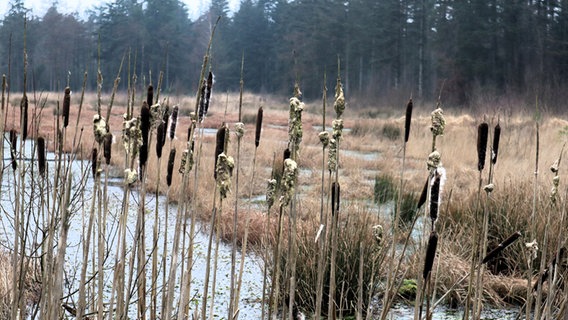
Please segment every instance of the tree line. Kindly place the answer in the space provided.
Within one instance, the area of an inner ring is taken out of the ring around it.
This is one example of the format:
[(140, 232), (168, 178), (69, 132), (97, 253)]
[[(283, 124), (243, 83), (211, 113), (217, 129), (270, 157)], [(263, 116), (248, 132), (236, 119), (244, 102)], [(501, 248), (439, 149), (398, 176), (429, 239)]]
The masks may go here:
[(11, 90), (22, 90), (23, 48), (25, 39), (30, 78), (28, 90), (60, 90), (69, 83), (74, 89), (82, 86), (84, 73), (88, 72), (88, 89), (95, 90), (97, 71), (99, 67), (108, 91), (117, 75), (121, 78), (120, 88), (124, 90), (135, 73), (139, 84), (157, 83), (159, 73), (163, 72), (163, 90), (174, 93), (194, 93), (203, 56), (215, 21), (220, 17), (212, 49), (211, 68), (216, 77), (216, 90), (237, 90), (241, 74), (241, 63), (244, 58), (244, 78), (246, 89), (258, 93), (288, 94), (295, 80), (300, 82), (305, 98), (320, 98), (325, 74), (331, 88), (339, 67), (348, 95), (371, 101), (397, 92), (435, 100), (439, 94), (454, 105), (467, 105), (478, 95), (533, 95), (549, 101), (551, 105), (558, 105), (568, 74), (568, 0), (241, 0), (238, 11), (229, 13), (227, 0), (212, 0), (208, 10), (194, 20), (189, 19), (187, 7), (180, 0), (118, 0), (93, 9), (83, 21), (75, 14), (61, 14), (55, 4), (41, 17), (34, 16), (31, 9), (25, 7), (22, 0), (11, 0), (9, 11), (0, 22), (0, 73), (10, 74)]

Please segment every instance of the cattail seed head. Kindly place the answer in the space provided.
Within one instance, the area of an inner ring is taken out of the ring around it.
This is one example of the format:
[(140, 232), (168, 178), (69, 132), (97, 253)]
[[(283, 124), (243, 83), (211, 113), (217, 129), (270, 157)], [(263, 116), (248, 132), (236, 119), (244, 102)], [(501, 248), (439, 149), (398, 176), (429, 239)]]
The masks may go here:
[(220, 154), (225, 152), (227, 143), (227, 138), (228, 128), (224, 122), (218, 130), (216, 136), (215, 158), (215, 167), (214, 178), (217, 179), (217, 169), (216, 171), (218, 158)]
[(221, 199), (225, 199), (230, 191), (231, 185), (231, 178), (234, 166), (234, 161), (232, 157), (226, 155), (223, 151), (218, 157), (215, 173), (216, 178), (217, 188), (220, 194)]
[(139, 146), (143, 144), (142, 137), (140, 127), (140, 123), (137, 118), (131, 118), (133, 119), (123, 121), (122, 138), (123, 145), (127, 155), (134, 157), (136, 156), (139, 149)]
[(110, 164), (112, 148), (112, 143), (113, 137), (112, 133), (107, 133), (104, 137), (103, 146), (104, 156), (106, 164), (107, 165), (109, 165)]
[(423, 278), (426, 279), (429, 275), (432, 269), (437, 247), (438, 240), (438, 236), (436, 231), (434, 229), (430, 235), (427, 247), (425, 260), (424, 265), (423, 274)]
[(417, 206), (417, 210), (421, 208), (425, 203), (427, 199), (427, 196), (429, 179), (427, 179), (422, 190)]
[(126, 169), (125, 170), (125, 181), (126, 185), (131, 186), (137, 182), (138, 180), (138, 174), (136, 170)]
[(277, 180), (272, 178), (268, 180), (267, 185), (267, 186), (266, 200), (269, 211), (273, 205), (275, 201), (275, 198), (277, 190)]
[(413, 102), (411, 98), (408, 103), (406, 108), (405, 125), (405, 132), (404, 141), (405, 143), (408, 142), (409, 138), (411, 123), (412, 112), (413, 106)]
[(427, 166), (428, 170), (432, 170), (438, 168), (440, 165), (441, 157), (440, 153), (436, 150), (434, 150), (429, 156), (427, 162)]
[(213, 82), (213, 76), (212, 72), (209, 72), (208, 77), (209, 78), (205, 79), (201, 89), (200, 102), (198, 113), (199, 119), (198, 117), (199, 122), (203, 122), (204, 119), (207, 115), (210, 102), (211, 93)]
[(334, 139), (338, 140), (340, 139), (342, 135), (342, 131), (344, 127), (343, 120), (344, 119), (334, 119), (332, 122), (332, 127), (333, 131), (332, 135)]
[(441, 175), (436, 172), (435, 176), (432, 183), (430, 195), (430, 217), (433, 223), (437, 220), (438, 216), (440, 197), (440, 193)]
[(21, 130), (22, 140), (26, 140), (27, 138), (28, 117), (28, 105), (29, 103), (28, 98), (26, 94), (24, 94), (21, 100), (20, 106), (21, 118), (21, 126), (22, 126)]
[(289, 145), (294, 146), (295, 153), (296, 159), (299, 151), (300, 144), (302, 141), (303, 136), (302, 121), (302, 114), (305, 104), (295, 97), (290, 98), (289, 113)]
[(318, 137), (323, 146), (324, 150), (329, 144), (330, 139), (329, 136), (329, 132), (325, 131), (323, 131), (318, 134)]
[(432, 123), (430, 128), (433, 135), (436, 136), (442, 136), (444, 133), (445, 126), (446, 122), (444, 117), (443, 110), (440, 108), (436, 108), (431, 114), (431, 123)]
[(15, 172), (16, 168), (17, 170), (16, 153), (17, 138), (17, 134), (16, 130), (12, 129), (10, 132), (9, 137), (10, 135), (10, 151), (11, 157), (12, 163), (11, 161), (12, 168)]
[(108, 130), (107, 124), (105, 119), (101, 116), (99, 114), (95, 114), (93, 118), (93, 128), (95, 141), (100, 144), (101, 143), (103, 143), (104, 136), (107, 134)]
[(245, 131), (245, 127), (244, 123), (240, 122), (236, 122), (238, 123), (235, 123), (235, 133), (238, 139), (241, 139), (244, 135)]
[(255, 147), (258, 148), (259, 146), (261, 135), (262, 126), (263, 116), (263, 108), (261, 107), (259, 107), (257, 114), (256, 120), (255, 139)]
[(140, 115), (140, 126), (142, 137), (143, 142), (140, 146), (139, 154), (139, 158), (140, 166), (145, 166), (148, 158), (148, 149), (149, 135), (151, 123), (151, 112), (149, 107), (147, 103), (143, 102)]
[(332, 212), (332, 216), (334, 216), (339, 212), (340, 204), (340, 186), (338, 182), (333, 182), (331, 188), (332, 188), (331, 192)]
[(175, 148), (172, 148), (170, 151), (168, 159), (167, 174), (166, 180), (167, 182), (167, 186), (170, 187), (172, 182), (172, 178), (174, 165), (175, 160), (176, 150)]
[(284, 169), (282, 178), (281, 183), (282, 195), (280, 199), (281, 206), (287, 206), (290, 202), (293, 196), (295, 191), (296, 179), (298, 170), (296, 162), (289, 158), (284, 161)]
[(63, 127), (67, 127), (69, 123), (70, 103), (70, 88), (66, 87), (64, 93), (63, 108), (62, 112), (63, 114)]
[(156, 154), (159, 160), (160, 159), (162, 155), (162, 150), (166, 140), (166, 132), (167, 128), (165, 122), (161, 122), (157, 129), (156, 153)]
[(488, 262), (494, 258), (505, 249), (521, 237), (521, 233), (518, 231), (512, 234), (502, 242), (494, 249), (490, 252), (483, 258), (482, 263), (483, 264)]
[(485, 163), (486, 153), (488, 138), (488, 125), (485, 121), (478, 126), (477, 146), (478, 162), (478, 170), (481, 171), (483, 170)]
[(338, 145), (337, 140), (336, 140), (332, 138), (332, 139), (329, 140), (329, 145), (328, 166), (328, 170), (331, 172), (335, 172), (338, 168)]
[(39, 172), (42, 177), (45, 177), (46, 163), (46, 158), (45, 139), (42, 137), (38, 137), (37, 142), (38, 163)]
[(91, 167), (94, 180), (96, 178), (98, 174), (98, 152), (97, 148), (93, 148), (92, 150), (91, 157)]
[(492, 149), (491, 160), (493, 164), (496, 164), (498, 153), (500, 137), (501, 129), (499, 123), (495, 126), (494, 131)]
[(153, 104), (154, 93), (154, 89), (153, 85), (150, 84), (148, 87), (147, 92), (147, 97), (146, 101), (148, 105), (152, 106)]
[(344, 113), (345, 107), (346, 107), (344, 94), (342, 86), (340, 79), (338, 79), (337, 82), (335, 96), (334, 107), (336, 114), (336, 118), (340, 119), (343, 113)]
[(179, 106), (175, 105), (177, 106), (174, 106), (172, 111), (170, 125), (170, 129), (169, 136), (171, 140), (173, 140), (175, 136), (176, 127), (177, 123), (178, 114)]

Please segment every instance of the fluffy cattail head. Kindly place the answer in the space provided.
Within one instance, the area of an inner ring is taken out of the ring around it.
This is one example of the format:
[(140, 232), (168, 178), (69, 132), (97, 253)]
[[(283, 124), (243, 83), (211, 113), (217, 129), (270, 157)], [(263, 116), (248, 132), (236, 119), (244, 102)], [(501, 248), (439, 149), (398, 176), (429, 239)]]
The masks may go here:
[(505, 249), (513, 243), (519, 238), (521, 237), (521, 233), (518, 231), (511, 235), (497, 246), (497, 247), (490, 252), (483, 258), (482, 263), (483, 264), (488, 262), (494, 258)]
[(93, 177), (95, 180), (98, 174), (98, 152), (97, 148), (93, 148), (92, 150), (91, 159), (91, 165)]
[(9, 137), (10, 135), (10, 151), (12, 163), (11, 163), (13, 171), (17, 169), (16, 154), (17, 137), (17, 133), (16, 130), (12, 129), (10, 132)]
[(70, 104), (70, 88), (66, 87), (64, 92), (63, 109), (62, 111), (63, 115), (63, 127), (67, 127), (69, 122)]
[(110, 163), (111, 157), (112, 143), (113, 137), (112, 133), (107, 133), (104, 137), (103, 141), (104, 155), (106, 164), (109, 165)]
[(496, 164), (498, 153), (500, 137), (501, 128), (499, 124), (499, 123), (495, 126), (494, 130), (493, 141), (492, 147), (491, 160), (493, 164)]
[(167, 173), (167, 179), (166, 179), (168, 187), (170, 187), (172, 182), (172, 178), (174, 165), (175, 160), (176, 150), (177, 149), (173, 148), (170, 151), (168, 160)]
[(411, 122), (412, 112), (413, 106), (413, 102), (411, 98), (408, 103), (406, 108), (405, 125), (405, 132), (404, 141), (405, 143), (408, 142), (409, 138)]
[(38, 163), (39, 172), (42, 177), (45, 177), (46, 163), (46, 158), (45, 139), (42, 137), (38, 137), (37, 142)]
[(26, 140), (27, 138), (28, 117), (28, 105), (29, 103), (28, 98), (26, 94), (24, 94), (21, 101), (20, 105), (21, 119), (21, 130), (22, 140)]
[(485, 165), (486, 152), (488, 139), (488, 125), (485, 121), (478, 126), (477, 146), (478, 162), (478, 171), (482, 171)]
[(332, 188), (331, 192), (332, 212), (332, 216), (334, 216), (339, 212), (340, 204), (340, 186), (338, 182), (333, 182), (331, 188)]
[(432, 231), (430, 235), (427, 247), (425, 260), (424, 265), (423, 274), (423, 278), (426, 279), (429, 275), (432, 269), (434, 260), (436, 253), (438, 238), (437, 232), (436, 231)]
[(436, 136), (441, 136), (444, 134), (445, 126), (446, 122), (444, 117), (443, 110), (440, 108), (436, 108), (431, 114), (431, 122), (432, 124), (430, 128), (433, 135)]
[(261, 107), (259, 107), (257, 114), (256, 121), (255, 140), (255, 147), (258, 148), (259, 146), (261, 134), (263, 117), (263, 108)]
[(165, 143), (166, 137), (166, 131), (167, 127), (165, 122), (161, 122), (157, 129), (156, 153), (156, 154), (159, 160), (160, 159), (162, 155), (162, 150)]
[(148, 87), (147, 92), (147, 99), (146, 101), (149, 106), (152, 106), (153, 104), (154, 93), (154, 89), (153, 85), (150, 84)]
[(175, 105), (173, 108), (171, 116), (170, 127), (169, 136), (171, 140), (173, 140), (175, 136), (175, 132), (177, 123), (178, 114), (179, 106)]

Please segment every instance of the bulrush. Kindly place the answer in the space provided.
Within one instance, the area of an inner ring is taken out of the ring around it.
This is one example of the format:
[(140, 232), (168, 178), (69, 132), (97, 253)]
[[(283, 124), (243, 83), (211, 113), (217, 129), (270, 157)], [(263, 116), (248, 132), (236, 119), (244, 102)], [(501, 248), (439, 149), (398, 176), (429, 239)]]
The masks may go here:
[(203, 122), (204, 119), (207, 115), (210, 101), (211, 93), (213, 82), (213, 76), (212, 72), (209, 72), (208, 77), (204, 82), (201, 89), (200, 102), (198, 116), (200, 117), (198, 118), (199, 122)]
[(294, 194), (296, 182), (297, 173), (298, 173), (297, 163), (289, 158), (284, 161), (284, 170), (281, 182), (282, 195), (280, 199), (281, 205), (283, 207), (287, 206), (290, 202)]
[(98, 150), (97, 148), (93, 148), (92, 150), (91, 157), (91, 167), (94, 180), (96, 178), (98, 174)]
[(176, 151), (175, 147), (174, 149), (173, 147), (170, 151), (168, 159), (167, 173), (167, 177), (166, 182), (167, 180), (167, 186), (170, 187), (172, 182), (172, 177), (175, 159)]
[(148, 87), (147, 92), (147, 97), (146, 101), (149, 106), (151, 106), (153, 105), (154, 93), (154, 88), (152, 84), (151, 83)]
[(98, 143), (102, 143), (105, 135), (108, 133), (108, 129), (106, 121), (103, 117), (98, 114), (95, 114), (93, 118), (93, 126), (95, 141)]
[(217, 132), (216, 137), (215, 157), (215, 167), (214, 178), (217, 179), (217, 168), (218, 158), (221, 153), (225, 152), (227, 143), (228, 143), (228, 129), (227, 124), (223, 123)]
[(435, 223), (438, 217), (439, 205), (440, 195), (441, 175), (437, 171), (432, 182), (430, 198), (430, 217), (432, 221), (432, 228), (434, 227), (434, 223)]
[(64, 93), (63, 108), (62, 112), (63, 114), (63, 127), (67, 127), (69, 123), (70, 103), (70, 88), (66, 87)]
[(166, 140), (166, 133), (167, 127), (166, 123), (162, 121), (160, 125), (158, 126), (157, 131), (156, 152), (157, 157), (160, 159), (162, 155), (162, 150)]
[(411, 98), (408, 103), (406, 108), (405, 125), (405, 130), (404, 141), (405, 143), (408, 142), (409, 138), (411, 123), (412, 114), (413, 106), (413, 102)]
[(12, 169), (15, 171), (17, 168), (16, 155), (17, 135), (17, 133), (13, 128), (10, 132), (9, 137), (10, 135), (10, 151), (11, 157), (12, 163), (11, 161)]
[(486, 153), (488, 138), (488, 125), (485, 121), (478, 126), (477, 146), (478, 162), (478, 170), (481, 171), (484, 169), (485, 163)]
[(331, 187), (332, 189), (331, 199), (332, 205), (332, 216), (334, 216), (339, 212), (340, 204), (340, 184), (337, 182), (333, 182)]
[(491, 160), (493, 164), (496, 164), (497, 160), (499, 145), (501, 129), (499, 123), (495, 126), (494, 131), (492, 149)]
[(430, 235), (426, 252), (426, 255), (424, 263), (423, 276), (424, 279), (427, 279), (432, 269), (437, 247), (438, 240), (438, 236), (436, 231), (432, 231)]
[(46, 164), (46, 158), (45, 139), (42, 137), (38, 137), (37, 142), (38, 162), (38, 166), (40, 175), (45, 178)]
[(225, 199), (229, 193), (231, 188), (231, 178), (234, 166), (234, 161), (232, 157), (226, 155), (223, 151), (218, 157), (216, 167), (216, 176), (217, 188), (220, 194), (221, 199)]
[(144, 102), (141, 109), (140, 120), (140, 126), (142, 137), (142, 145), (138, 146), (140, 147), (139, 153), (140, 152), (139, 156), (140, 166), (145, 166), (148, 158), (148, 148), (149, 136), (151, 121), (151, 116), (150, 109), (147, 103)]
[(425, 203), (427, 199), (427, 198), (429, 179), (427, 179), (422, 190), (417, 206), (417, 210), (421, 208)]
[(178, 115), (179, 106), (175, 105), (173, 108), (171, 115), (170, 128), (169, 133), (169, 137), (172, 141), (174, 139), (175, 135), (176, 128)]
[(26, 140), (27, 138), (28, 117), (28, 107), (29, 103), (27, 95), (24, 93), (23, 97), (22, 97), (20, 105), (21, 119), (21, 130), (22, 140)]
[(521, 237), (521, 233), (518, 231), (512, 234), (502, 242), (494, 249), (490, 252), (483, 258), (482, 263), (483, 264), (488, 262), (494, 258), (505, 249), (512, 244), (518, 239)]
[(255, 137), (255, 147), (258, 148), (259, 146), (261, 135), (262, 126), (263, 116), (263, 108), (261, 107), (259, 107), (257, 114), (256, 120)]
[(113, 136), (111, 133), (107, 133), (104, 137), (103, 145), (104, 151), (104, 156), (106, 164), (108, 165), (110, 164), (111, 156), (112, 144)]

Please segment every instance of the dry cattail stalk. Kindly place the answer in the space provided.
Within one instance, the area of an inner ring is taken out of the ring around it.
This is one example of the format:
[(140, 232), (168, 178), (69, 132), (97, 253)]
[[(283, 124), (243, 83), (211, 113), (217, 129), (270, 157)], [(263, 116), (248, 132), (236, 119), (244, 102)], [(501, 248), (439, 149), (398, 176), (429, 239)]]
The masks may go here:
[(495, 126), (494, 131), (492, 149), (491, 160), (493, 164), (496, 164), (498, 153), (500, 137), (501, 128), (499, 124), (499, 123)]
[(20, 105), (21, 119), (21, 126), (22, 126), (21, 130), (22, 140), (26, 140), (27, 139), (28, 115), (28, 105), (29, 103), (27, 95), (24, 92)]
[(113, 137), (112, 133), (108, 133), (104, 136), (103, 147), (105, 160), (107, 165), (109, 165), (110, 164), (112, 147), (112, 143)]
[(158, 159), (160, 159), (162, 155), (162, 150), (166, 140), (166, 129), (167, 131), (166, 123), (162, 121), (160, 125), (158, 126), (157, 131), (156, 152)]
[(69, 122), (70, 104), (70, 88), (66, 87), (64, 92), (63, 109), (63, 127), (65, 128), (67, 127)]
[(107, 124), (105, 118), (99, 115), (100, 114), (95, 114), (93, 118), (93, 126), (95, 141), (98, 143), (103, 143), (104, 137), (107, 134), (108, 130)]
[(175, 136), (176, 127), (177, 123), (178, 114), (179, 106), (175, 105), (173, 108), (171, 116), (170, 127), (169, 136), (171, 140), (173, 140)]
[(15, 170), (17, 169), (16, 155), (17, 135), (16, 130), (12, 129), (10, 132), (9, 137), (10, 135), (10, 151), (11, 157), (12, 163), (11, 161), (12, 169)]
[(411, 124), (411, 120), (413, 107), (413, 102), (411, 98), (408, 103), (406, 108), (405, 125), (405, 132), (404, 141), (405, 143), (408, 142), (409, 138)]
[(45, 178), (46, 162), (46, 158), (45, 139), (42, 137), (38, 137), (37, 142), (38, 162), (38, 166), (40, 175)]
[(280, 199), (281, 206), (287, 206), (290, 202), (294, 194), (297, 174), (298, 169), (297, 164), (294, 160), (288, 158), (284, 162), (284, 170), (281, 182), (282, 195)]
[(259, 107), (257, 114), (256, 120), (255, 137), (255, 147), (258, 148), (259, 146), (261, 134), (263, 117), (263, 108), (261, 107)]
[(340, 186), (338, 182), (333, 182), (331, 187), (332, 189), (331, 197), (332, 209), (332, 216), (334, 216), (339, 212), (340, 204)]
[(437, 220), (438, 216), (440, 197), (441, 175), (436, 172), (434, 179), (432, 183), (430, 195), (430, 217), (432, 221), (432, 225), (434, 225), (435, 221)]
[(549, 264), (549, 265), (544, 271), (537, 281), (535, 283), (533, 287), (533, 291), (537, 290), (539, 284), (541, 285), (548, 280), (551, 271), (555, 268), (557, 263), (557, 259), (558, 257), (561, 262), (563, 258), (566, 250), (563, 246), (557, 253), (558, 254), (554, 254), (552, 259)]
[(216, 137), (215, 157), (215, 167), (214, 178), (217, 179), (217, 164), (218, 158), (221, 153), (225, 152), (226, 148), (227, 141), (226, 136), (227, 138), (228, 129), (225, 123), (223, 123), (217, 132)]
[(93, 148), (92, 150), (91, 157), (91, 167), (94, 180), (96, 178), (98, 174), (98, 150), (97, 148)]
[(424, 260), (423, 278), (426, 279), (429, 275), (432, 269), (434, 260), (436, 253), (438, 238), (437, 232), (434, 229), (430, 235), (427, 247), (425, 261)]
[(478, 164), (478, 171), (482, 171), (485, 165), (486, 152), (488, 139), (488, 125), (485, 121), (478, 126), (477, 146)]
[(152, 106), (153, 105), (154, 93), (154, 88), (152, 84), (151, 83), (148, 87), (147, 92), (147, 97), (146, 101), (148, 105)]
[(488, 262), (494, 258), (505, 249), (513, 243), (519, 238), (521, 237), (521, 233), (518, 231), (511, 235), (502, 242), (494, 249), (490, 252), (483, 258), (482, 263), (483, 264)]
[(170, 187), (172, 182), (172, 178), (174, 165), (175, 160), (176, 150), (175, 148), (172, 148), (170, 151), (168, 159), (167, 174), (166, 180), (167, 182), (167, 186)]

